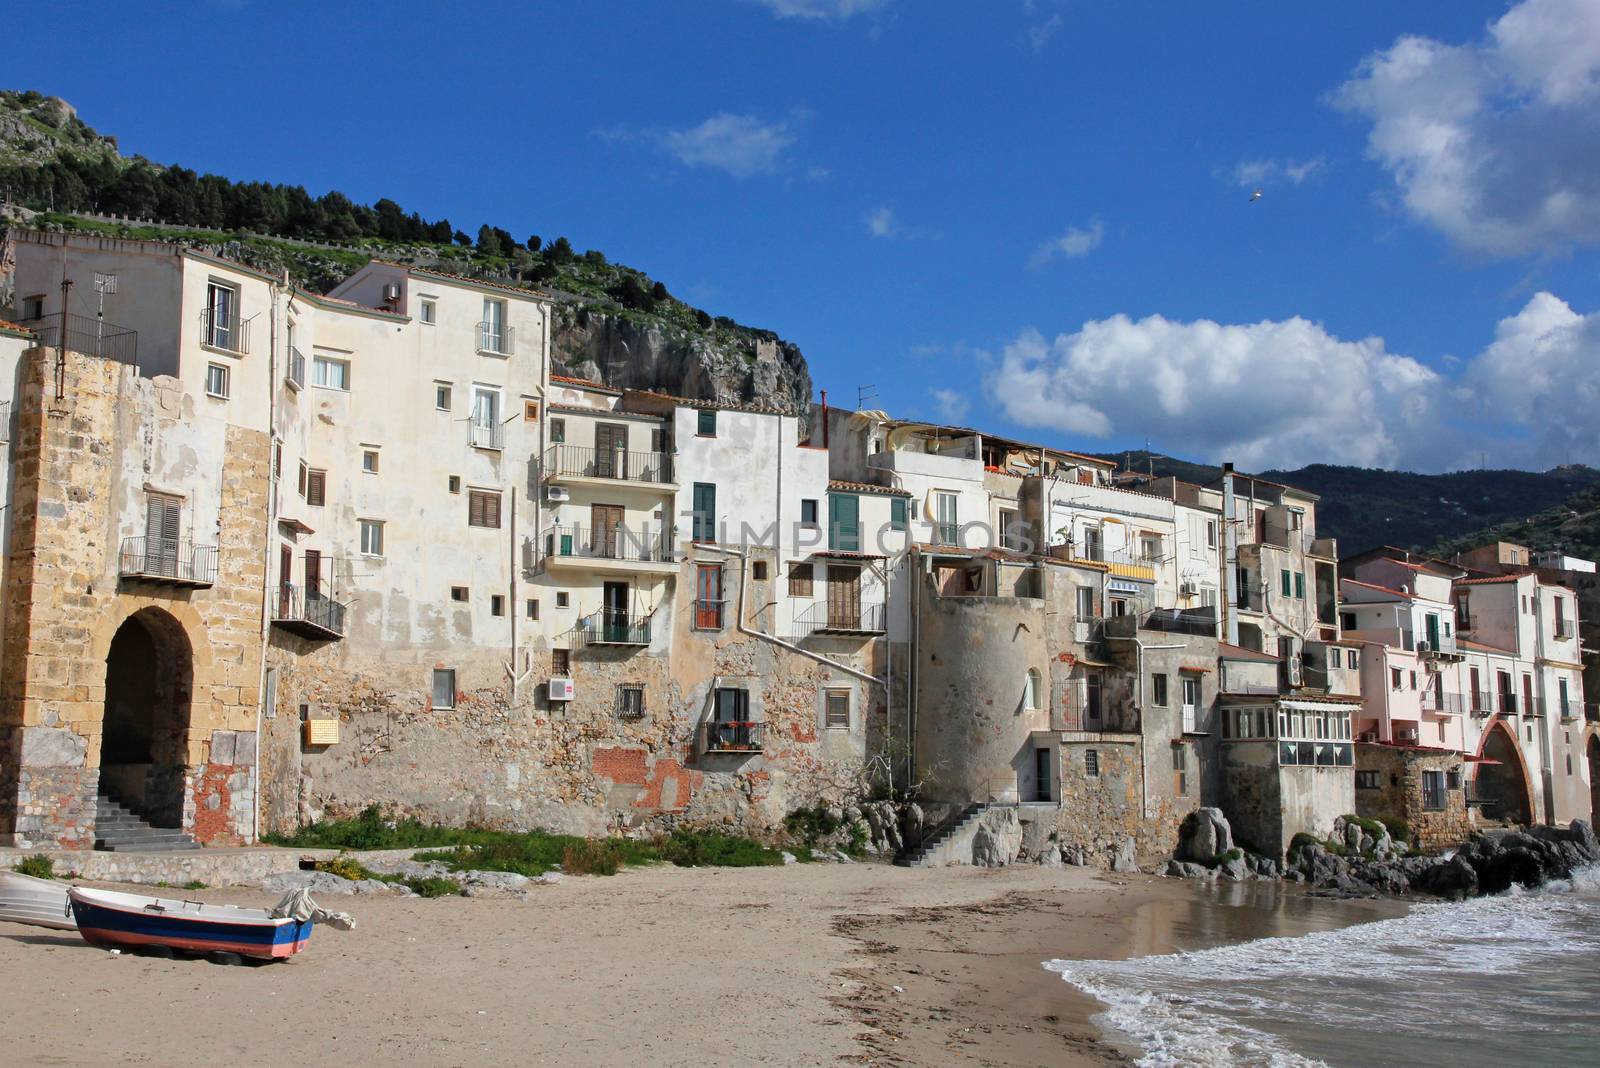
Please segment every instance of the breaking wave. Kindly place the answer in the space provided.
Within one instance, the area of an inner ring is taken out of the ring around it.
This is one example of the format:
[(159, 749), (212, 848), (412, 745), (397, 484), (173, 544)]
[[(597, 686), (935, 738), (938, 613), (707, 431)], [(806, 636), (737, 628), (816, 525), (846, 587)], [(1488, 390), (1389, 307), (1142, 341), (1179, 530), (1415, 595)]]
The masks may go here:
[(1600, 867), (1531, 892), (1519, 891), (1457, 903), (1424, 903), (1402, 917), (1288, 938), (1268, 938), (1205, 950), (1119, 961), (1048, 961), (1045, 967), (1108, 1006), (1098, 1021), (1140, 1046), (1140, 1066), (1299, 1066), (1437, 1063), (1445, 1053), (1456, 1068), (1513, 1064), (1592, 1065), (1600, 1028), (1593, 1016), (1593, 986), (1600, 973)]

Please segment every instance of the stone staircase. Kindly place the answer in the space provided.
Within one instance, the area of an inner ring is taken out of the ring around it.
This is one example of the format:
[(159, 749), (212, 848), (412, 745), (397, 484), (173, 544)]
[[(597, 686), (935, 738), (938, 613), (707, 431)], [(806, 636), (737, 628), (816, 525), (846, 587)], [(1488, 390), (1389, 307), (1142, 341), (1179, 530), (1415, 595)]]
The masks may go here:
[(970, 833), (989, 806), (983, 803), (972, 803), (960, 811), (954, 818), (935, 829), (934, 833), (925, 838), (919, 846), (908, 846), (895, 855), (893, 862), (897, 867), (926, 867), (945, 851), (945, 847), (953, 840)]
[(100, 850), (130, 852), (166, 852), (201, 849), (200, 845), (181, 830), (154, 827), (126, 807), (104, 794), (97, 797), (95, 849)]

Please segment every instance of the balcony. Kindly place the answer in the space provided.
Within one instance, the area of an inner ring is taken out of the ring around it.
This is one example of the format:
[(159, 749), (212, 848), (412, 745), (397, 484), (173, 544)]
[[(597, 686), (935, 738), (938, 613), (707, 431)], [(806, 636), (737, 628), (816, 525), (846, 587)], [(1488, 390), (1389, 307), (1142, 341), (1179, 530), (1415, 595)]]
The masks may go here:
[(1442, 693), (1429, 689), (1421, 692), (1421, 707), (1423, 711), (1445, 714), (1461, 715), (1467, 712), (1468, 700), (1465, 694), (1446, 692)]
[(1487, 716), (1493, 714), (1495, 707), (1494, 695), (1487, 691), (1479, 691), (1465, 695), (1469, 700), (1469, 705), (1471, 713), (1476, 716)]
[(886, 606), (882, 604), (863, 605), (859, 603), (824, 602), (806, 606), (797, 606), (793, 618), (793, 636), (801, 638), (814, 634), (825, 634), (855, 636), (882, 635), (886, 630)]
[(631, 616), (625, 612), (603, 610), (581, 618), (575, 631), (576, 642), (585, 646), (649, 646), (651, 639), (651, 621), (649, 616)]
[(504, 427), (500, 423), (484, 424), (474, 421), (469, 423), (469, 442), (472, 448), (500, 451), (504, 449)]
[(1187, 609), (1157, 609), (1152, 611), (1139, 622), (1139, 628), (1154, 631), (1215, 638), (1218, 627), (1217, 610), (1213, 605)]
[(291, 346), (289, 349), (285, 380), (287, 384), (296, 389), (301, 389), (305, 386), (306, 363), (305, 358), (298, 348)]
[(286, 584), (279, 586), (276, 597), (272, 601), (272, 624), (311, 640), (340, 640), (345, 634), (347, 605), (339, 603), (320, 591), (307, 591), (300, 587)]
[(555, 525), (543, 533), (543, 561), (546, 567), (623, 572), (672, 573), (677, 568), (671, 531), (652, 530), (632, 531), (625, 527), (597, 528), (574, 525)]
[(1161, 560), (1136, 551), (1108, 550), (1096, 545), (1081, 547), (1069, 544), (1050, 548), (1050, 556), (1071, 562), (1103, 564), (1111, 575), (1136, 580), (1155, 581)]
[(543, 463), (544, 476), (548, 481), (559, 482), (590, 480), (609, 485), (619, 482), (642, 483), (669, 489), (675, 488), (672, 456), (662, 452), (631, 452), (620, 450), (597, 450), (593, 448), (557, 443), (546, 452)]
[(1556, 712), (1563, 723), (1570, 723), (1579, 719), (1583, 714), (1583, 707), (1581, 702), (1571, 700), (1563, 701), (1557, 699), (1549, 702), (1552, 709)]
[(200, 343), (204, 346), (235, 355), (246, 355), (249, 351), (250, 320), (241, 320), (235, 315), (217, 315), (214, 309), (206, 308), (200, 314)]
[(478, 325), (476, 350), (479, 354), (506, 357), (514, 354), (514, 328), (482, 320)]
[(701, 749), (706, 754), (747, 753), (762, 752), (765, 723), (752, 721), (709, 721), (701, 725)]
[(1558, 640), (1565, 640), (1572, 639), (1576, 634), (1576, 628), (1574, 622), (1569, 619), (1562, 618), (1556, 620), (1554, 630), (1554, 638)]
[(692, 601), (692, 627), (696, 630), (723, 630), (726, 600), (722, 599), (701, 599)]
[(60, 346), (63, 342), (68, 350), (137, 366), (137, 331), (95, 318), (73, 314), (65, 315), (65, 323), (59, 313), (40, 319), (22, 323), (36, 334), (38, 346), (51, 348)]
[(1583, 706), (1584, 712), (1584, 718), (1587, 723), (1600, 723), (1600, 704), (1588, 703)]
[(213, 586), (218, 574), (218, 546), (197, 546), (172, 539), (132, 537), (123, 540), (119, 556), (119, 574), (124, 579), (198, 588)]

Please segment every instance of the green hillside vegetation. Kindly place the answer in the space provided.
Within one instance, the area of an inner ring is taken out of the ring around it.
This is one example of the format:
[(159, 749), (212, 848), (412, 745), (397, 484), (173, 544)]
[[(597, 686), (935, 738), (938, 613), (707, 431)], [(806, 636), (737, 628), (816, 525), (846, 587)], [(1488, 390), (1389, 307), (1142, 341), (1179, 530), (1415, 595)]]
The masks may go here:
[(1442, 538), (1433, 548), (1435, 554), (1444, 556), (1492, 541), (1506, 541), (1524, 545), (1536, 550), (1559, 550), (1576, 557), (1592, 560), (1600, 559), (1600, 486), (1592, 486), (1575, 494), (1560, 504), (1525, 519), (1493, 526), (1464, 535)]
[[(296, 282), (324, 292), (373, 256), (475, 277), (483, 277), (551, 290), (568, 297), (580, 319), (591, 310), (626, 319), (643, 320), (748, 348), (753, 338), (778, 340), (775, 333), (713, 316), (674, 297), (663, 283), (634, 268), (609, 261), (601, 250), (577, 251), (567, 237), (515, 236), (485, 222), (471, 236), (445, 219), (429, 219), (385, 197), (368, 206), (335, 190), (315, 197), (302, 186), (232, 180), (120, 154), (114, 139), (97, 134), (60, 101), (38, 93), (0, 90), (0, 196), (37, 214), (31, 225), (211, 247), (262, 270), (288, 269)], [(114, 216), (154, 222), (134, 224), (91, 218), (87, 215)]]
[[(1600, 471), (1581, 465), (1569, 465), (1542, 472), (1507, 470), (1473, 470), (1434, 475), (1345, 466), (1317, 464), (1290, 470), (1264, 470), (1253, 474), (1318, 494), (1318, 532), (1338, 537), (1342, 555), (1384, 544), (1424, 551), (1447, 542), (1482, 544), (1489, 528), (1519, 529), (1537, 516), (1543, 517), (1535, 529), (1542, 532), (1558, 526), (1548, 517), (1565, 515), (1568, 499), (1600, 485)], [(1105, 456), (1131, 468), (1204, 484), (1220, 478), (1220, 468), (1137, 451)]]

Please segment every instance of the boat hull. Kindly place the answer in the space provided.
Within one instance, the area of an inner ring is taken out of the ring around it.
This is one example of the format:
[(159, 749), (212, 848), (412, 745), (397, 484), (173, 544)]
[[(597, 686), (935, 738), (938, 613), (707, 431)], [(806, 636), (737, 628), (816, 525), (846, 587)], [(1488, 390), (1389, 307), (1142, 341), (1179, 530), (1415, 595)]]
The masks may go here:
[[(288, 919), (264, 920), (254, 917), (233, 922), (212, 915), (188, 914), (170, 907), (197, 904), (136, 898), (132, 895), (115, 895), (166, 907), (94, 900), (74, 889), (70, 899), (79, 933), (93, 945), (120, 947), (160, 946), (191, 953), (227, 952), (259, 959), (281, 959), (301, 952), (309, 941), (313, 922)], [(214, 913), (222, 911), (219, 907), (196, 905), (195, 912)], [(257, 913), (264, 918), (260, 910), (235, 910), (241, 913)]]
[(11, 872), (0, 872), (0, 921), (19, 923), (63, 930), (75, 930), (76, 924), (69, 907), (67, 884), (34, 878)]

